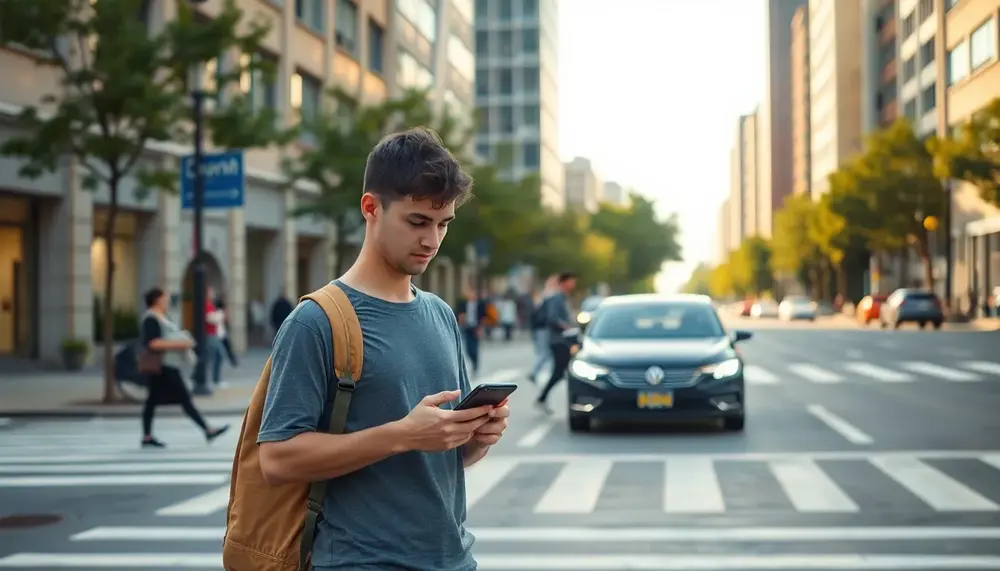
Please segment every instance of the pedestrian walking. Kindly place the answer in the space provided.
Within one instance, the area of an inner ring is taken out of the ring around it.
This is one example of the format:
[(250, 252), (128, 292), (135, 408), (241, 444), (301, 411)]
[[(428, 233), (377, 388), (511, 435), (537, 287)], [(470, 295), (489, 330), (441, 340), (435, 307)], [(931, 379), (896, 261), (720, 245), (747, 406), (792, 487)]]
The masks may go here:
[(549, 364), (552, 360), (552, 351), (550, 347), (545, 302), (557, 291), (558, 275), (553, 273), (546, 280), (542, 290), (536, 297), (530, 320), (533, 345), (535, 356), (535, 360), (528, 374), (528, 378), (532, 383), (536, 383), (538, 376)]
[(453, 310), (437, 296), (414, 287), (411, 277), (422, 275), (438, 251), (457, 208), (469, 193), (472, 181), (433, 131), (417, 129), (386, 136), (368, 156), (360, 207), (366, 225), (359, 258), (344, 275), (296, 306), (278, 331), (268, 367), (248, 411), (237, 454), (223, 559), (228, 571), (311, 569), (315, 571), (349, 570), (474, 571), (478, 566), (470, 551), (474, 538), (466, 528), (465, 469), (482, 459), (504, 433), (509, 412), (506, 403), (454, 411), (457, 400), (471, 389), (462, 351), (462, 334)]
[(210, 442), (228, 430), (228, 425), (211, 429), (193, 404), (189, 390), (183, 379), (181, 370), (188, 354), (195, 345), (190, 335), (165, 316), (170, 299), (161, 288), (153, 288), (145, 294), (146, 311), (141, 321), (141, 347), (139, 357), (139, 372), (149, 375), (147, 398), (142, 413), (143, 437), (141, 443), (143, 447), (164, 448), (165, 444), (152, 436), (152, 426), (156, 407), (163, 405), (179, 404), (189, 418), (205, 432), (206, 440)]
[(553, 369), (549, 379), (537, 398), (536, 406), (546, 414), (553, 413), (548, 407), (546, 401), (548, 394), (557, 383), (564, 378), (571, 356), (572, 341), (566, 338), (563, 333), (574, 326), (571, 316), (568, 296), (576, 287), (576, 275), (571, 272), (564, 272), (557, 277), (557, 290), (550, 298), (546, 304), (545, 321), (549, 337), (549, 344), (553, 361)]

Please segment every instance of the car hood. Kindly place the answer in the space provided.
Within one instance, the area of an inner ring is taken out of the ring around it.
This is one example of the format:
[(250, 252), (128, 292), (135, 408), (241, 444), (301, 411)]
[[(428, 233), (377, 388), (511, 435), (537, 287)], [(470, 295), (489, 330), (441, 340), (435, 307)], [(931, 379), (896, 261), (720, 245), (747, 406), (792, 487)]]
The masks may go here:
[(642, 367), (654, 365), (665, 366), (699, 366), (735, 356), (731, 341), (726, 337), (696, 339), (640, 340), (597, 340), (585, 338), (576, 358), (600, 365), (612, 367)]

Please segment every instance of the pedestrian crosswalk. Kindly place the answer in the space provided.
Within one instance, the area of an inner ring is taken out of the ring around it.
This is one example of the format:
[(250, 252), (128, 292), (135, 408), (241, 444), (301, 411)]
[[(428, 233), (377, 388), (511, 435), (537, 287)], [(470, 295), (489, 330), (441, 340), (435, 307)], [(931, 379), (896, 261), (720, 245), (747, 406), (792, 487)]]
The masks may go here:
[[(964, 560), (930, 555), (870, 553), (847, 556), (841, 546), (832, 553), (781, 553), (796, 546), (896, 542), (966, 541), (1000, 541), (1000, 527), (945, 520), (948, 516), (1000, 518), (1000, 450), (970, 451), (929, 450), (909, 452), (860, 452), (672, 454), (575, 454), (491, 455), (467, 471), (468, 528), (476, 537), (475, 550), (481, 569), (500, 571), (566, 569), (603, 571), (615, 569), (963, 569), (1000, 569), (1000, 556), (970, 554)], [(143, 502), (149, 513), (86, 514), (89, 526), (69, 528), (58, 542), (48, 530), (45, 544), (53, 548), (0, 551), (0, 569), (221, 569), (220, 547), (229, 495), (229, 459), (224, 451), (214, 449), (197, 452), (136, 451), (118, 456), (74, 454), (44, 460), (8, 457), (0, 460), (0, 500), (24, 487), (64, 485), (52, 478), (95, 478), (75, 483), (89, 489), (133, 487), (160, 501)], [(643, 548), (644, 556), (626, 556), (638, 545), (678, 545), (670, 553)], [(212, 483), (162, 479), (167, 476), (216, 478)], [(772, 545), (761, 553), (745, 547), (750, 542)], [(150, 489), (141, 476), (162, 478)], [(696, 545), (712, 545), (713, 556)], [(715, 525), (723, 515), (732, 523)]]
[(970, 383), (994, 380), (1000, 382), (1000, 363), (980, 360), (963, 361), (957, 360), (944, 364), (916, 360), (892, 364), (881, 362), (857, 361), (847, 361), (824, 364), (809, 362), (793, 362), (761, 364), (748, 357), (744, 373), (748, 385), (776, 385), (786, 383), (802, 382), (827, 385), (850, 382), (871, 383), (904, 383), (921, 382)]

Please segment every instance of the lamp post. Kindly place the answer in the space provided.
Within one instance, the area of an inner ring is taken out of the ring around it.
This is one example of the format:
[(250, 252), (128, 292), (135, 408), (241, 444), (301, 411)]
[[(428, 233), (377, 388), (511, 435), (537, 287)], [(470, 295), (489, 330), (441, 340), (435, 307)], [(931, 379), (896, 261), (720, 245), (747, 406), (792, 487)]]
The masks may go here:
[[(195, 351), (197, 356), (193, 378), (194, 382), (193, 393), (197, 395), (208, 395), (212, 393), (206, 378), (206, 330), (205, 326), (206, 286), (204, 262), (203, 215), (204, 206), (203, 141), (204, 103), (205, 93), (201, 87), (200, 66), (195, 66), (191, 84), (194, 130), (194, 194), (193, 199), (194, 225), (194, 264), (192, 273), (193, 299), (193, 332), (196, 343)], [(207, 0), (187, 0), (192, 5), (202, 4)]]

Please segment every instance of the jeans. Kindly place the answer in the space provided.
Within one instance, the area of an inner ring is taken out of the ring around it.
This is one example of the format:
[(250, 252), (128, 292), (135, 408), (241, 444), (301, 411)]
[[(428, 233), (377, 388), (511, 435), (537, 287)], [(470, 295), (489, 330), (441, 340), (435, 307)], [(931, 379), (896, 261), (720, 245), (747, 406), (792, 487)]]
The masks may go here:
[(213, 382), (217, 385), (221, 383), (221, 378), (223, 362), (226, 357), (225, 347), (222, 339), (214, 335), (206, 336), (206, 363), (211, 366), (212, 378)]
[(549, 344), (550, 332), (544, 328), (532, 330), (532, 335), (533, 345), (536, 357), (533, 365), (529, 374), (531, 378), (536, 378), (548, 364), (552, 358), (552, 352)]
[(464, 328), (464, 341), (465, 350), (468, 356), (470, 366), (473, 373), (477, 373), (479, 368), (479, 347), (480, 341), (477, 329), (473, 327), (471, 328)]

